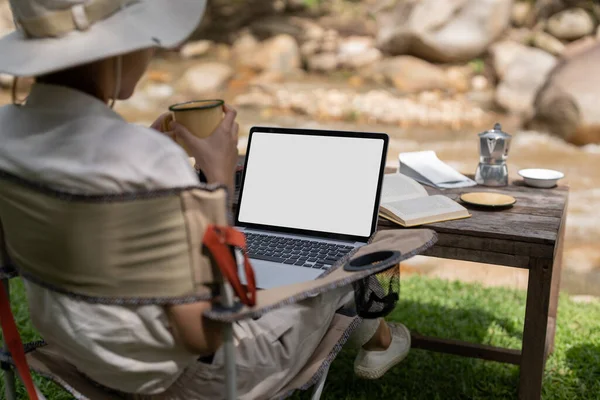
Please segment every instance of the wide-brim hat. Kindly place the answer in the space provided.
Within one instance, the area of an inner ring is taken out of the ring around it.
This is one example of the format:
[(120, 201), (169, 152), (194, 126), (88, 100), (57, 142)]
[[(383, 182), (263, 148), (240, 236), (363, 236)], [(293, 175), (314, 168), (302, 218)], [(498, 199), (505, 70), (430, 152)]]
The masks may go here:
[(206, 0), (10, 0), (17, 30), (0, 39), (0, 72), (18, 76), (38, 76), (103, 59), (151, 47), (171, 48), (177, 46), (191, 35), (199, 24), (205, 10)]

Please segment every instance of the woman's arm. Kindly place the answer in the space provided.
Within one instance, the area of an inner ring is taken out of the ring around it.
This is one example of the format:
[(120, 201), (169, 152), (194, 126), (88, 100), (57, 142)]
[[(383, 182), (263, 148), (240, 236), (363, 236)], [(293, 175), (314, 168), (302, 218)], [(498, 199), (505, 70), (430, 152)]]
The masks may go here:
[[(219, 183), (227, 186), (230, 194), (230, 207), (234, 189), (236, 168), (238, 156), (237, 149), (239, 125), (235, 121), (237, 114), (235, 109), (225, 105), (223, 121), (208, 138), (200, 139), (191, 134), (184, 126), (173, 121), (168, 132), (162, 131), (162, 121), (169, 114), (164, 114), (152, 125), (153, 129), (160, 131), (172, 138), (178, 137), (182, 139), (196, 160), (197, 165), (204, 173), (209, 183)], [(167, 312), (172, 328), (174, 337), (189, 351), (200, 356), (205, 356), (214, 354), (221, 344), (222, 337), (222, 324), (203, 317), (203, 313), (212, 307), (211, 302), (200, 302), (190, 304), (167, 307)]]
[(211, 302), (199, 302), (189, 304), (170, 306), (166, 309), (171, 325), (173, 335), (178, 342), (191, 353), (201, 356), (208, 356), (214, 354), (221, 345), (222, 339), (222, 324), (203, 317), (203, 313), (212, 307)]

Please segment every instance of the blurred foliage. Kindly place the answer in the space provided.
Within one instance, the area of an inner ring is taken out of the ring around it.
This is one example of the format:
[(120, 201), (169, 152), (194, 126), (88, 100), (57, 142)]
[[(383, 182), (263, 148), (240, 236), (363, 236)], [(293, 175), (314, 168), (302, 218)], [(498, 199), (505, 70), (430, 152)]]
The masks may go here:
[(318, 7), (321, 1), (322, 0), (303, 0), (304, 5), (309, 8), (313, 8)]
[(485, 64), (484, 60), (478, 58), (469, 62), (469, 65), (475, 74), (481, 74), (484, 72), (485, 68)]

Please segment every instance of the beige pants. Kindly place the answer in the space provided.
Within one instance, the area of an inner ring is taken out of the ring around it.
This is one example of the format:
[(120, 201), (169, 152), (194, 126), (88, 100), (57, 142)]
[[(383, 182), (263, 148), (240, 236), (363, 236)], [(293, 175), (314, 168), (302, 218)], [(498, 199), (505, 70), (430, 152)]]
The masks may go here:
[[(341, 308), (353, 305), (353, 293), (350, 285), (271, 312), (258, 319), (245, 321), (234, 324), (234, 337), (236, 348), (237, 388), (238, 398), (245, 400), (267, 399), (281, 389), (299, 373), (323, 338), (337, 310)], [(224, 398), (225, 369), (222, 348), (215, 355), (212, 365), (199, 362), (186, 370), (178, 380), (161, 398), (172, 400), (187, 399), (208, 399), (215, 400)], [(354, 339), (360, 346), (373, 336), (379, 325), (379, 320), (364, 320)]]

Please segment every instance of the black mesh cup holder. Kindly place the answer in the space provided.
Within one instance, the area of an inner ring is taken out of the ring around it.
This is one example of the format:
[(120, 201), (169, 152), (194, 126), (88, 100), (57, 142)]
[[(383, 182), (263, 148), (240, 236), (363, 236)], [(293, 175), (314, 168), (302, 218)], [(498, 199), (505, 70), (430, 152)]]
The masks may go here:
[[(399, 299), (400, 285), (400, 275), (398, 262), (396, 264), (382, 272), (367, 277), (353, 283), (356, 311), (361, 318), (368, 319), (374, 319), (386, 316), (395, 308)], [(362, 270), (377, 264), (383, 263), (395, 258), (399, 259), (401, 253), (394, 251), (380, 251), (361, 256), (348, 262), (344, 267), (345, 270), (351, 272)]]
[(344, 266), (344, 270), (351, 272), (359, 271), (370, 267), (376, 264), (382, 263), (397, 256), (400, 256), (400, 253), (396, 251), (380, 251), (361, 256), (349, 262)]

